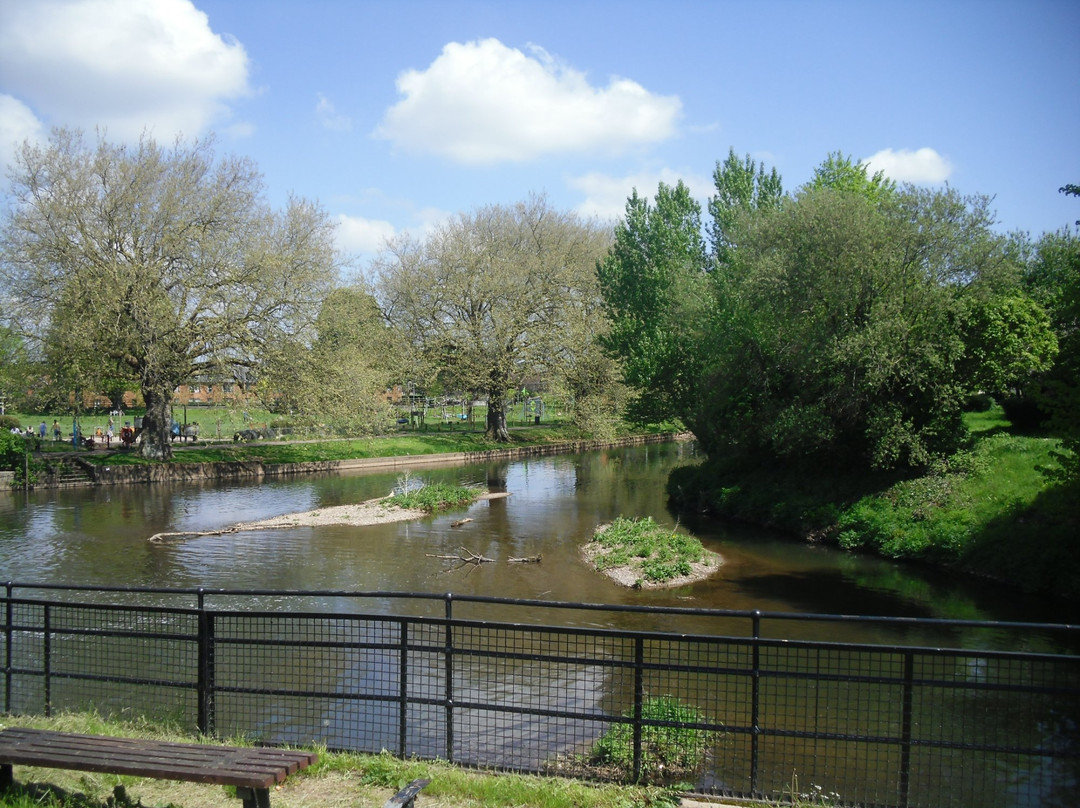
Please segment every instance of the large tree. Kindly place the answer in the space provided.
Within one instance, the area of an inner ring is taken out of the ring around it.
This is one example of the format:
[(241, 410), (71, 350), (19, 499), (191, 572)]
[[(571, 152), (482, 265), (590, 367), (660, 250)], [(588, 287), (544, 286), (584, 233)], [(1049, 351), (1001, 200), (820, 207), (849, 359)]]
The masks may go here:
[(141, 389), (146, 405), (142, 448), (147, 457), (170, 456), (171, 399), (176, 386), (195, 379), (228, 375), (232, 368), (257, 366), (264, 346), (305, 333), (338, 273), (330, 220), (319, 205), (294, 197), (280, 213), (265, 202), (260, 174), (248, 159), (216, 156), (212, 139), (161, 146), (146, 135), (134, 147), (113, 143), (100, 134), (95, 144), (86, 143), (81, 133), (58, 129), (46, 145), (23, 144), (11, 172), (10, 206), (3, 221), (0, 277), (15, 308), (8, 312), (27, 338), (61, 351), (82, 378), (108, 378), (93, 368), (108, 365)]
[(700, 205), (694, 200), (681, 180), (673, 187), (660, 182), (654, 204), (634, 191), (628, 200), (624, 219), (616, 226), (614, 245), (596, 268), (611, 329), (601, 338), (605, 347), (622, 361), (625, 381), (639, 392), (630, 413), (638, 421), (662, 421), (687, 410), (681, 405), (695, 397), (705, 356), (699, 349), (699, 327), (704, 317), (698, 308), (709, 299), (706, 291), (708, 260), (702, 234)]
[(446, 372), (462, 390), (481, 390), (488, 398), (487, 435), (494, 440), (509, 441), (505, 413), (508, 393), (532, 374), (556, 372), (578, 351), (575, 342), (590, 331), (583, 325), (599, 297), (593, 266), (610, 244), (606, 232), (594, 223), (552, 208), (544, 196), (535, 196), (514, 205), (492, 205), (455, 217), (435, 229), (422, 241), (404, 239), (397, 242), (375, 261), (379, 297), (387, 317), (407, 335), (413, 351), (422, 355), (433, 372)]

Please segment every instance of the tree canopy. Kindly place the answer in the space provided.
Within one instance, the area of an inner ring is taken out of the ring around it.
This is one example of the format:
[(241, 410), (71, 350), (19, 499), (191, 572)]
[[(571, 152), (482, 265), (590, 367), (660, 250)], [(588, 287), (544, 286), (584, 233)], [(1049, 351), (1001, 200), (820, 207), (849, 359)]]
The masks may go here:
[(415, 380), (422, 384), (441, 372), (458, 390), (482, 392), (488, 399), (487, 435), (494, 440), (509, 441), (504, 412), (508, 393), (537, 371), (559, 375), (593, 332), (590, 320), (599, 300), (594, 266), (610, 244), (606, 232), (598, 225), (552, 208), (545, 197), (536, 196), (512, 205), (491, 205), (456, 217), (435, 229), (422, 241), (406, 238), (397, 240), (376, 260), (377, 294), (387, 319), (404, 332), (411, 350), (423, 358), (415, 364), (419, 373), (426, 366), (428, 378)]
[(702, 320), (696, 309), (706, 298), (700, 294), (706, 281), (706, 249), (701, 233), (701, 208), (681, 181), (674, 187), (660, 183), (654, 205), (634, 192), (627, 202), (625, 218), (616, 228), (614, 244), (597, 268), (606, 312), (611, 323), (610, 331), (601, 338), (605, 348), (621, 359), (625, 381), (639, 391), (631, 415), (641, 421), (662, 421), (680, 411), (681, 403), (695, 396), (703, 358), (696, 348), (697, 335), (689, 329)]
[(637, 389), (643, 418), (681, 417), (711, 456), (742, 464), (861, 468), (919, 467), (957, 446), (964, 435), (960, 414), (967, 397), (982, 385), (1014, 384), (1048, 366), (1055, 352), (1054, 337), (1040, 306), (1017, 296), (1019, 266), (1009, 240), (994, 233), (988, 198), (896, 185), (838, 153), (828, 157), (810, 182), (792, 196), (783, 195), (778, 174), (732, 153), (715, 171), (717, 194), (710, 202), (712, 255), (705, 255), (700, 239), (700, 211), (682, 187), (660, 187), (654, 206), (633, 193), (611, 251), (598, 270), (611, 327), (604, 344), (624, 362), (626, 381)]
[(162, 147), (146, 135), (134, 147), (111, 143), (102, 135), (90, 146), (78, 131), (56, 130), (46, 145), (23, 144), (12, 169), (11, 205), (3, 221), (0, 277), (12, 306), (7, 314), (24, 336), (58, 359), (54, 365), (89, 383), (116, 372), (141, 390), (146, 403), (142, 451), (152, 457), (168, 456), (172, 393), (178, 385), (202, 378), (228, 377), (234, 368), (258, 366), (262, 349), (280, 339), (294, 339), (308, 333), (319, 305), (336, 280), (338, 269), (330, 220), (317, 204), (294, 197), (280, 213), (264, 202), (262, 179), (249, 159), (216, 156), (211, 139)]

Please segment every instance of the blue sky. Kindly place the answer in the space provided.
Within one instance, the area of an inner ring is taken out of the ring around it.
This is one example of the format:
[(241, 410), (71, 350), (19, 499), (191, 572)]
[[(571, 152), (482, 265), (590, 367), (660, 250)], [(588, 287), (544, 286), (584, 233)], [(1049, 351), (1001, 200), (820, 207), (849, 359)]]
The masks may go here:
[(220, 151), (250, 156), (262, 170), (271, 202), (281, 205), (290, 193), (319, 200), (339, 225), (340, 246), (362, 258), (376, 252), (384, 238), (407, 232), (418, 234), (448, 215), (544, 192), (556, 206), (608, 219), (619, 215), (633, 186), (651, 197), (658, 182), (683, 179), (703, 202), (711, 191), (711, 172), (731, 147), (779, 169), (789, 191), (805, 182), (830, 151), (842, 151), (897, 179), (994, 196), (1001, 228), (1039, 234), (1080, 220), (1080, 201), (1057, 193), (1061, 184), (1080, 182), (1080, 1), (979, 2), (609, 1), (371, 2), (331, 0), (0, 0), (0, 161), (9, 161), (13, 142), (45, 137), (52, 126), (104, 127), (112, 140), (136, 139), (146, 129), (160, 141), (216, 133)]

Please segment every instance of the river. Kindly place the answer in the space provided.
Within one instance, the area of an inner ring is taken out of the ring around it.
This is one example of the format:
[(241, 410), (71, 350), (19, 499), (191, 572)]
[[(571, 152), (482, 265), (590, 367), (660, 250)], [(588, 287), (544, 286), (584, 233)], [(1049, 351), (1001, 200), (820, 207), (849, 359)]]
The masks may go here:
[[(21, 582), (115, 586), (427, 592), (611, 604), (670, 605), (720, 609), (1041, 622), (1077, 622), (1078, 607), (1012, 591), (993, 583), (803, 543), (759, 529), (696, 518), (680, 523), (725, 559), (718, 573), (708, 580), (668, 590), (635, 590), (619, 586), (582, 563), (579, 550), (597, 525), (619, 516), (646, 517), (674, 526), (678, 520), (666, 509), (665, 479), (675, 465), (697, 461), (694, 444), (682, 442), (504, 462), (414, 470), (408, 473), (354, 473), (195, 485), (122, 486), (17, 492), (0, 497), (0, 579)], [(147, 541), (156, 532), (217, 530), (234, 523), (381, 497), (398, 485), (440, 481), (505, 490), (511, 495), (410, 523), (360, 527), (341, 525), (241, 532), (160, 544)], [(994, 646), (1039, 645), (1037, 636), (982, 631), (965, 640), (947, 630), (949, 640)], [(941, 641), (941, 635), (912, 637), (906, 629), (858, 628), (850, 639), (877, 641)], [(460, 548), (496, 559), (494, 564), (458, 565), (435, 556), (457, 553)], [(541, 563), (513, 564), (507, 558), (542, 555)], [(701, 628), (688, 618), (687, 630)], [(472, 520), (456, 528), (451, 522)]]

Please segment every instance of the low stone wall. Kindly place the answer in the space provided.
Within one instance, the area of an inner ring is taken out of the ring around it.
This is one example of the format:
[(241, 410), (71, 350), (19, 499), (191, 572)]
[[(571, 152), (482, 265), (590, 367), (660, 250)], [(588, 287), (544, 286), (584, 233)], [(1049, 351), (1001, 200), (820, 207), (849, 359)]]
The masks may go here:
[(259, 478), (316, 473), (336, 473), (359, 470), (390, 470), (440, 465), (461, 465), (499, 460), (566, 454), (591, 450), (668, 442), (681, 437), (671, 434), (633, 436), (609, 441), (572, 441), (549, 444), (482, 451), (353, 459), (348, 460), (295, 463), (231, 462), (199, 463), (159, 463), (142, 465), (98, 466), (85, 465), (92, 477), (91, 485), (109, 485), (175, 483), (247, 478)]

